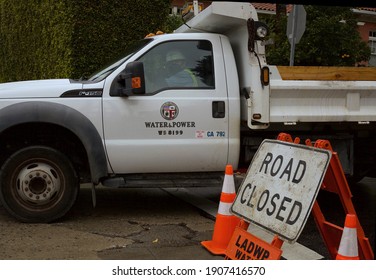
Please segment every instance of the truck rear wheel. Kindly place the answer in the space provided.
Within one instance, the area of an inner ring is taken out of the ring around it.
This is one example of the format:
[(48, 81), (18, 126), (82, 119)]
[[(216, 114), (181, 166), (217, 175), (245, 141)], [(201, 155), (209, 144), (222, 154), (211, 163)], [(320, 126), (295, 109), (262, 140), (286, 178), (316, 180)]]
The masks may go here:
[(41, 146), (31, 146), (20, 150), (13, 154), (4, 164), (1, 170), (0, 179), (0, 198), (6, 210), (17, 219), (23, 222), (51, 222), (65, 215), (74, 204), (78, 195), (79, 187), (79, 183), (77, 175), (70, 161), (65, 155), (58, 151), (49, 147)]

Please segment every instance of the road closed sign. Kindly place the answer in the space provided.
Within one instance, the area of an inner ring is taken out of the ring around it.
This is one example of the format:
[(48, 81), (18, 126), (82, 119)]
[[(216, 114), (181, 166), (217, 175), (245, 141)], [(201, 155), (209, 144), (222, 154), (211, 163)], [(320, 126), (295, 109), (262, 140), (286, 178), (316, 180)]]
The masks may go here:
[(296, 241), (302, 231), (311, 211), (327, 169), (331, 156), (331, 151), (277, 140), (264, 140), (257, 151), (248, 170), (247, 174), (237, 193), (235, 200), (231, 208), (232, 213), (240, 217), (249, 222), (254, 223), (277, 235), (282, 239), (292, 243)]

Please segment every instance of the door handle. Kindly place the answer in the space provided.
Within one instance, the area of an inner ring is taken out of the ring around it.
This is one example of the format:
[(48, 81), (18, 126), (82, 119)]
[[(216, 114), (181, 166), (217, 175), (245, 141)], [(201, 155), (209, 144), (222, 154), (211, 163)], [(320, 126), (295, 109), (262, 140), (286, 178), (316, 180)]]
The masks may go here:
[(225, 102), (223, 101), (213, 101), (212, 104), (212, 117), (215, 118), (224, 118), (225, 116)]

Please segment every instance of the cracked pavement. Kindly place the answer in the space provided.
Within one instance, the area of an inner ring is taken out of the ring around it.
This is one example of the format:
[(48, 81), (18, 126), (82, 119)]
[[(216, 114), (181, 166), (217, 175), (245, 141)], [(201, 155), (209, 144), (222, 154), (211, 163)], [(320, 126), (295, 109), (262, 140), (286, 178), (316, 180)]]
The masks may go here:
[(202, 215), (198, 209), (170, 195), (162, 189), (152, 188), (113, 189), (101, 187), (97, 189), (97, 204), (95, 209), (92, 205), (91, 189), (83, 186), (78, 200), (73, 209), (62, 219), (52, 224), (27, 224), (16, 221), (5, 212), (4, 208), (0, 204), (0, 260), (37, 260), (57, 259), (86, 260), (105, 259), (109, 260), (130, 259), (223, 259), (223, 256), (213, 256), (200, 245), (201, 241), (211, 239), (214, 225), (214, 221)]
[[(93, 208), (90, 187), (83, 187), (75, 207), (62, 220), (49, 224), (26, 224), (16, 221), (5, 212), (4, 208), (0, 204), (0, 260), (45, 260), (49, 259), (78, 260), (94, 260), (98, 259), (113, 260), (222, 260), (224, 256), (215, 256), (202, 247), (200, 241), (211, 240), (215, 223), (212, 218), (187, 202), (177, 198), (165, 189), (159, 188), (142, 188), (114, 189), (101, 187), (97, 189), (97, 207)], [(375, 179), (366, 178), (352, 190), (354, 203), (360, 220), (373, 249), (375, 249), (375, 206), (376, 196)], [(328, 258), (327, 250), (313, 220), (309, 219), (303, 232), (298, 241), (309, 248)], [(321, 206), (325, 208), (328, 220), (338, 225), (343, 224), (342, 214), (337, 199), (333, 199), (333, 194), (327, 193), (322, 197)], [(219, 200), (221, 185), (216, 193), (216, 186), (206, 193), (205, 189), (191, 188), (192, 194), (196, 192), (215, 203)]]

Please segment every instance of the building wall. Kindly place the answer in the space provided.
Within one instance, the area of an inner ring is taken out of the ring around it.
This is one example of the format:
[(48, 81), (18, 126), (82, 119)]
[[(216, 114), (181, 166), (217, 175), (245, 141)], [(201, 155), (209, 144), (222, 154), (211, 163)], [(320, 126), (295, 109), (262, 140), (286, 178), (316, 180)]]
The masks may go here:
[(368, 42), (369, 38), (369, 32), (372, 31), (376, 31), (376, 23), (373, 23), (365, 22), (364, 25), (359, 26), (359, 32), (362, 39), (363, 40), (367, 42)]
[(371, 49), (371, 57), (368, 63), (369, 66), (376, 66), (376, 35), (375, 37), (376, 31), (376, 23), (374, 22), (364, 22), (364, 24), (359, 26), (359, 33), (363, 41), (367, 42), (369, 45)]

